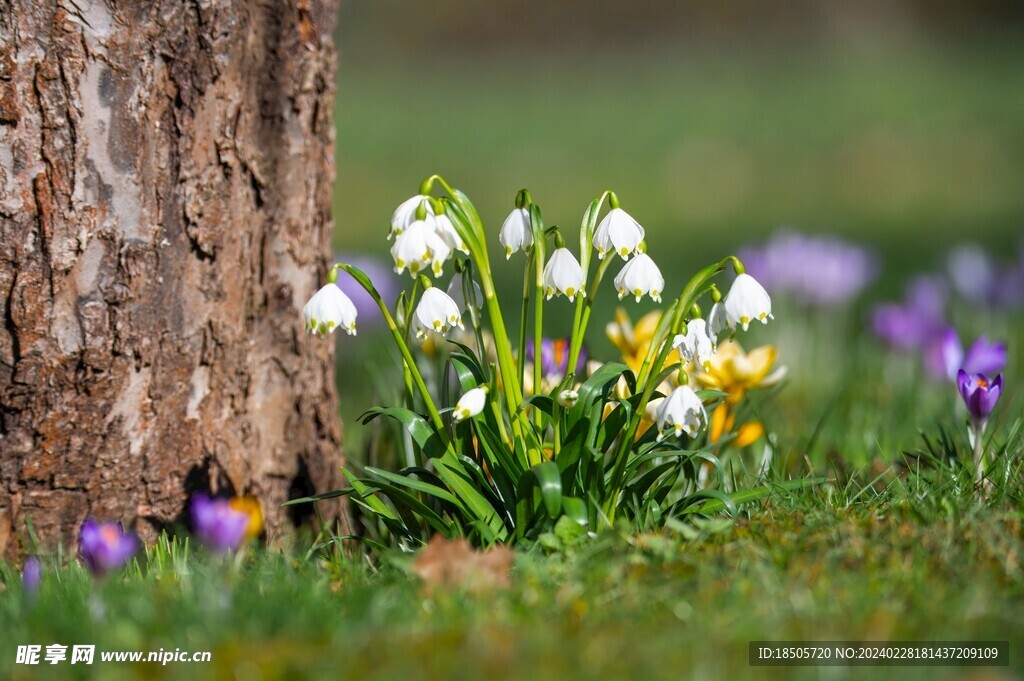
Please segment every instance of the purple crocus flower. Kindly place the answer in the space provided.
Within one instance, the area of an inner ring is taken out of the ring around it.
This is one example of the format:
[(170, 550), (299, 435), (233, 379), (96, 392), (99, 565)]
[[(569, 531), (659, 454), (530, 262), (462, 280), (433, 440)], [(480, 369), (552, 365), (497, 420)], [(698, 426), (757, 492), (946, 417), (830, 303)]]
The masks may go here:
[(990, 381), (984, 374), (969, 374), (961, 369), (957, 376), (957, 385), (961, 396), (966, 406), (975, 430), (980, 432), (1000, 397), (1003, 383), (1001, 374)]
[(94, 575), (99, 576), (121, 567), (137, 552), (139, 545), (137, 538), (133, 534), (125, 533), (119, 523), (109, 522), (99, 523), (91, 519), (86, 519), (81, 526), (79, 548), (81, 556), (87, 567)]
[(33, 597), (40, 587), (42, 576), (42, 568), (40, 560), (34, 556), (29, 556), (24, 563), (22, 573), (22, 585), (23, 591), (29, 598)]
[[(541, 342), (541, 366), (542, 374), (546, 377), (560, 377), (565, 376), (570, 346), (570, 339), (557, 339), (543, 338)], [(587, 361), (587, 352), (585, 347), (581, 347), (575, 370), (576, 375), (582, 374), (585, 369)], [(535, 354), (533, 341), (531, 339), (527, 344), (527, 360), (533, 363)]]
[[(365, 273), (374, 285), (384, 301), (389, 306), (393, 305), (401, 289), (400, 285), (390, 264), (380, 259), (369, 256), (349, 255), (340, 253), (335, 256), (338, 263), (351, 264)], [(360, 324), (375, 325), (383, 323), (383, 316), (378, 305), (356, 280), (344, 272), (339, 272), (337, 286), (355, 303)]]
[(936, 336), (925, 350), (924, 359), (926, 368), (936, 380), (956, 380), (959, 370), (963, 369), (968, 375), (979, 374), (989, 375), (1000, 372), (1007, 364), (1007, 348), (1005, 343), (1001, 342), (992, 343), (984, 336), (979, 337), (965, 353), (959, 337), (955, 329), (947, 327)]
[(966, 352), (962, 368), (969, 374), (982, 374), (989, 375), (1000, 372), (1006, 366), (1008, 358), (1007, 346), (1005, 342), (990, 343), (985, 336), (980, 336)]
[(212, 499), (204, 494), (197, 494), (191, 501), (191, 514), (193, 529), (198, 539), (211, 550), (222, 553), (237, 549), (243, 543), (249, 521), (249, 514), (232, 508), (230, 499), (224, 498)]

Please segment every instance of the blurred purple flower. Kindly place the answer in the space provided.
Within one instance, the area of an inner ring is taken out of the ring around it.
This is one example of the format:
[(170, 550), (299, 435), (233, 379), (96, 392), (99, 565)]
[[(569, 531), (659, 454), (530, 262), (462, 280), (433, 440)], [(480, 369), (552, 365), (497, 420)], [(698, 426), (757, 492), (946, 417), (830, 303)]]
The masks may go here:
[(999, 273), (995, 286), (994, 298), (998, 305), (1009, 308), (1017, 308), (1024, 307), (1024, 243), (1022, 243), (1017, 261)]
[[(543, 338), (541, 342), (541, 366), (542, 374), (546, 377), (565, 376), (570, 346), (570, 339), (555, 339)], [(578, 376), (585, 371), (587, 359), (587, 352), (585, 347), (581, 347), (575, 371)], [(533, 340), (529, 340), (527, 344), (527, 360), (533, 363), (535, 355)]]
[(88, 569), (96, 576), (101, 576), (124, 565), (137, 551), (139, 547), (138, 540), (134, 535), (124, 532), (119, 523), (110, 522), (98, 523), (91, 519), (86, 519), (81, 526), (79, 548), (80, 554)]
[(892, 347), (901, 350), (914, 350), (924, 347), (934, 336), (941, 323), (931, 315), (907, 304), (888, 303), (876, 306), (872, 313), (872, 327), (876, 335)]
[(998, 375), (991, 381), (983, 374), (969, 374), (963, 370), (959, 370), (957, 377), (957, 383), (958, 389), (970, 415), (974, 429), (978, 434), (983, 428), (986, 421), (993, 410), (1001, 394), (1002, 384), (1002, 374)]
[(23, 592), (29, 597), (33, 597), (38, 590), (41, 583), (42, 575), (42, 568), (40, 560), (34, 556), (29, 556), (24, 563), (22, 573), (22, 582)]
[[(925, 348), (940, 336), (946, 324), (944, 320), (944, 309), (947, 295), (945, 286), (940, 278), (929, 276), (918, 276), (909, 282), (903, 303), (889, 303), (877, 305), (872, 312), (872, 327), (876, 335), (892, 347), (901, 350), (915, 350)], [(944, 360), (935, 360), (937, 364), (944, 365)]]
[(989, 374), (1001, 372), (1007, 363), (1008, 357), (1007, 346), (1005, 342), (990, 343), (985, 336), (980, 336), (967, 351), (962, 366), (963, 370), (970, 374)]
[(985, 336), (978, 337), (965, 354), (960, 338), (953, 327), (947, 327), (935, 336), (925, 349), (924, 359), (925, 365), (931, 375), (938, 380), (955, 380), (961, 369), (970, 374), (990, 374), (999, 372), (1005, 367), (1008, 357), (1006, 344), (1002, 342), (990, 343)]
[[(334, 262), (350, 264), (364, 272), (372, 282), (384, 301), (389, 307), (393, 305), (402, 289), (389, 262), (370, 256), (336, 253)], [(337, 286), (355, 303), (360, 324), (371, 326), (383, 323), (383, 316), (376, 302), (352, 277), (343, 271), (339, 271)]]
[(232, 507), (230, 498), (211, 498), (204, 494), (197, 494), (192, 500), (190, 509), (193, 529), (199, 541), (213, 551), (222, 553), (237, 549), (245, 539), (250, 515)]
[(947, 261), (948, 274), (954, 290), (965, 299), (972, 302), (992, 302), (996, 292), (996, 268), (989, 254), (979, 244), (964, 244), (956, 247), (950, 251)]
[(940, 276), (934, 275), (916, 275), (907, 285), (905, 296), (906, 303), (922, 313), (937, 321), (943, 319), (945, 315), (945, 309), (949, 295), (948, 286)]
[(778, 233), (763, 246), (743, 249), (739, 255), (749, 273), (771, 292), (787, 295), (804, 304), (823, 307), (831, 307), (843, 304), (854, 298), (873, 280), (877, 273), (877, 262), (871, 253), (864, 248), (837, 238), (805, 235), (790, 231)]
[(946, 327), (934, 337), (924, 350), (923, 360), (926, 368), (931, 376), (936, 380), (955, 380), (957, 373), (963, 366), (964, 352), (959, 336), (954, 328)]

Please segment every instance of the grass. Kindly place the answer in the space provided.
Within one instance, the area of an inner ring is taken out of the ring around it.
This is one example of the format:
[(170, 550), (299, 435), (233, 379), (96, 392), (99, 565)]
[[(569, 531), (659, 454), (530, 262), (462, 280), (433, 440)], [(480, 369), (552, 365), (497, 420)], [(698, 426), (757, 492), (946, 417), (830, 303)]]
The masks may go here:
[[(821, 669), (747, 667), (747, 643), (752, 640), (1009, 640), (1012, 646), (1024, 636), (1024, 522), (1020, 476), (998, 487), (991, 502), (978, 504), (956, 470), (944, 467), (856, 476), (844, 484), (774, 495), (731, 521), (719, 519), (672, 525), (662, 533), (636, 536), (607, 532), (585, 545), (550, 554), (539, 547), (517, 554), (509, 588), (475, 595), (455, 589), (426, 592), (410, 572), (408, 556), (388, 553), (375, 570), (332, 552), (308, 558), (300, 548), (284, 552), (256, 551), (237, 561), (218, 561), (165, 540), (123, 575), (95, 585), (78, 566), (50, 568), (36, 601), (26, 602), (11, 567), (4, 567), (0, 614), (5, 649), (0, 665), (3, 678), (104, 678), (306, 678), (334, 674), (348, 679), (611, 678), (819, 678)], [(97, 663), (92, 668), (13, 666), (16, 643), (95, 643), (98, 650), (210, 650), (213, 661), (207, 664)], [(949, 678), (961, 675), (952, 669), (906, 668), (887, 670), (900, 678)], [(835, 670), (842, 677), (876, 678), (879, 669)], [(1011, 648), (1011, 669), (1024, 673), (1020, 652)]]

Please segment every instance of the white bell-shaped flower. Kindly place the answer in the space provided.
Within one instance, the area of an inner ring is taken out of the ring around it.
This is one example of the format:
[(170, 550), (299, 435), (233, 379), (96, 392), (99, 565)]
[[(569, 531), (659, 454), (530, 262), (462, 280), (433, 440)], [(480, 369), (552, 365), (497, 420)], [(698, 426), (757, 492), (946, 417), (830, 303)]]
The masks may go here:
[(714, 303), (708, 316), (708, 320), (709, 334), (716, 345), (721, 333), (731, 328), (725, 308), (724, 302), (720, 301)]
[(543, 274), (543, 283), (545, 291), (546, 299), (550, 300), (553, 296), (565, 294), (570, 301), (574, 301), (576, 295), (587, 296), (584, 287), (584, 273), (579, 263), (570, 251), (563, 247), (555, 250), (546, 264)]
[(451, 255), (451, 250), (435, 232), (432, 221), (415, 220), (396, 237), (390, 251), (395, 263), (395, 272), (401, 274), (406, 268), (410, 274), (414, 278), (430, 264), (435, 274), (440, 275), (445, 260)]
[[(389, 241), (394, 236), (398, 236), (416, 220), (416, 214), (418, 209), (424, 202), (429, 200), (429, 197), (425, 195), (416, 195), (402, 202), (394, 211), (391, 221), (391, 228), (388, 237)], [(425, 207), (428, 213), (430, 213), (429, 203)]]
[(328, 283), (315, 293), (303, 308), (303, 313), (305, 320), (305, 330), (309, 333), (314, 333), (324, 336), (333, 333), (335, 329), (342, 328), (350, 335), (356, 335), (356, 326), (357, 310), (351, 299), (334, 283)]
[(701, 429), (707, 425), (707, 415), (703, 403), (693, 390), (687, 384), (674, 389), (659, 405), (656, 416), (656, 420), (659, 430), (659, 439), (664, 438), (670, 429), (678, 437), (682, 432), (686, 432), (691, 438), (696, 436)]
[(564, 408), (571, 408), (576, 405), (579, 399), (579, 394), (577, 390), (571, 389), (567, 389), (560, 392), (557, 397), (558, 404)]
[(453, 412), (453, 417), (456, 422), (460, 422), (478, 415), (482, 412), (486, 404), (488, 390), (488, 386), (484, 385), (472, 389), (466, 392), (458, 401)]
[(443, 335), (447, 333), (449, 329), (454, 327), (463, 328), (463, 324), (459, 307), (447, 294), (436, 287), (431, 287), (424, 290), (414, 312), (413, 321), (413, 330), (417, 339), (422, 343), (426, 340), (430, 331)]
[(435, 277), (440, 277), (443, 273), (443, 266), (446, 261), (452, 257), (453, 251), (442, 237), (435, 232), (427, 236), (427, 240), (431, 255), (431, 264), (433, 273)]
[(707, 323), (702, 318), (697, 318), (690, 321), (687, 325), (686, 334), (676, 335), (673, 341), (673, 346), (686, 362), (694, 361), (706, 370), (710, 365), (710, 360), (714, 352), (715, 343), (708, 333)]
[(503, 224), (499, 234), (499, 241), (504, 246), (507, 259), (520, 250), (528, 252), (533, 244), (533, 236), (529, 212), (527, 208), (518, 208), (509, 213)]
[(730, 326), (739, 326), (747, 330), (751, 321), (759, 320), (766, 325), (768, 319), (773, 319), (770, 298), (764, 288), (751, 276), (744, 273), (737, 276), (724, 302), (727, 321)]
[(619, 254), (624, 260), (628, 259), (630, 254), (638, 252), (638, 248), (645, 235), (643, 227), (630, 215), (620, 208), (612, 208), (601, 222), (595, 232), (593, 242), (600, 260), (609, 252)]
[[(468, 307), (465, 297), (464, 278), (462, 272), (456, 272), (453, 276), (446, 291), (448, 295), (456, 304), (461, 312), (467, 311)], [(471, 284), (473, 288), (473, 299), (477, 310), (481, 310), (484, 302), (483, 292), (480, 286), (475, 280), (471, 280)]]
[(465, 254), (469, 255), (469, 250), (467, 246), (450, 219), (446, 214), (442, 214), (432, 216), (435, 226), (435, 230), (438, 235), (452, 251), (457, 250)]
[(646, 254), (640, 254), (625, 265), (615, 278), (614, 283), (620, 300), (627, 295), (633, 295), (638, 303), (645, 294), (649, 294), (652, 300), (656, 302), (661, 302), (661, 293), (664, 287), (664, 279), (659, 269), (652, 259)]

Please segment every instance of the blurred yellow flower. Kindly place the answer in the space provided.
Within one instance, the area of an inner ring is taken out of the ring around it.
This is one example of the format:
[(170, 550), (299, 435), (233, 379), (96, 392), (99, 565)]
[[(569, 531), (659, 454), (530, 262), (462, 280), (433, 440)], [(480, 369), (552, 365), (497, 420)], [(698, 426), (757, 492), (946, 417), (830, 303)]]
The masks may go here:
[(777, 384), (786, 374), (786, 367), (779, 367), (772, 373), (772, 368), (777, 357), (777, 349), (770, 345), (762, 346), (745, 353), (739, 343), (733, 339), (720, 344), (705, 368), (697, 371), (696, 378), (702, 387), (729, 393), (728, 400), (734, 403), (741, 401), (747, 390), (767, 387)]
[[(628, 314), (624, 308), (620, 307), (616, 309), (615, 322), (610, 322), (606, 327), (606, 333), (608, 337), (622, 353), (622, 360), (635, 374), (639, 373), (642, 364), (650, 348), (662, 311), (655, 310), (645, 315), (634, 326)], [(666, 360), (666, 366), (681, 361), (678, 351), (673, 350)]]
[[(777, 348), (769, 345), (758, 347), (746, 354), (738, 342), (731, 340), (720, 344), (705, 369), (698, 370), (695, 377), (702, 387), (721, 391), (729, 394), (712, 414), (709, 438), (711, 442), (717, 442), (726, 434), (734, 432), (736, 416), (736, 408), (748, 390), (769, 387), (780, 382), (787, 372), (785, 366), (772, 371), (777, 357)], [(740, 448), (748, 446), (764, 435), (765, 429), (761, 423), (753, 421), (742, 425), (736, 431), (737, 436), (733, 443)]]
[(246, 530), (246, 541), (250, 541), (258, 537), (262, 534), (264, 526), (262, 510), (259, 500), (253, 496), (248, 495), (232, 497), (230, 501), (230, 507), (235, 510), (245, 513), (248, 517), (248, 524)]

